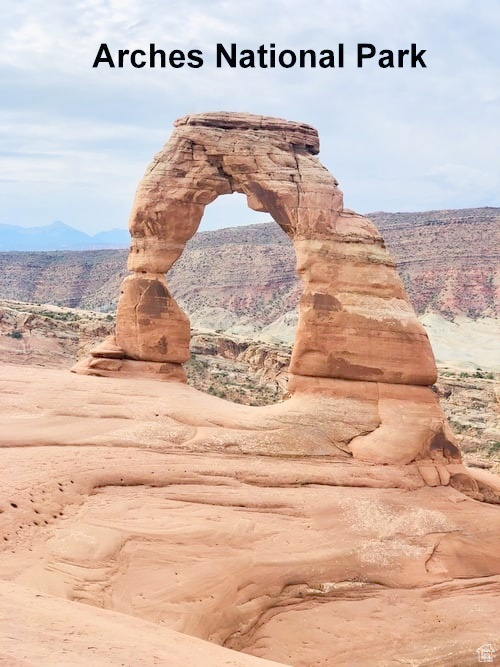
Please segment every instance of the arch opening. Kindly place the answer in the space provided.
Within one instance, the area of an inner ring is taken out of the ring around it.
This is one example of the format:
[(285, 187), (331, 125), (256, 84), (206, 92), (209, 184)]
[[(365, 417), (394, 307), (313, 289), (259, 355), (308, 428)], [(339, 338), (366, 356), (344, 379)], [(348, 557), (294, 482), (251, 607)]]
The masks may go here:
[[(244, 194), (235, 193), (219, 197), (205, 207), (198, 231), (187, 243), (181, 255), (165, 276), (170, 294), (190, 319), (190, 358), (184, 365), (188, 383), (203, 391), (235, 402), (262, 405), (279, 402), (286, 393), (289, 361), (298, 318), (298, 303), (302, 287), (294, 269), (296, 260), (292, 241), (268, 214), (251, 215)], [(222, 221), (216, 214), (221, 211), (227, 216), (224, 227), (216, 230), (204, 231), (204, 219)], [(235, 203), (222, 207), (216, 204), (221, 201)]]
[(198, 231), (199, 232), (213, 231), (240, 226), (245, 226), (268, 222), (272, 219), (269, 213), (256, 211), (252, 209), (248, 206), (247, 199), (243, 193), (233, 192), (233, 193), (219, 196), (212, 202), (205, 207)]

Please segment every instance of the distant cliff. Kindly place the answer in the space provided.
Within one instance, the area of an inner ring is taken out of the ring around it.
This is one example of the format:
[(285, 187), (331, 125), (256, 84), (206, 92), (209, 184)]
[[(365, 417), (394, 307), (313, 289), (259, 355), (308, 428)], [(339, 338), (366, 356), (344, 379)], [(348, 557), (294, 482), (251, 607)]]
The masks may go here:
[[(199, 233), (195, 235), (167, 277), (172, 292), (197, 325), (215, 329), (237, 324), (241, 329), (267, 326), (296, 307), (301, 291), (300, 283), (295, 274), (295, 257), (291, 242), (275, 222)], [(498, 316), (500, 297), (499, 252), (500, 208), (483, 208), (409, 213), (373, 213), (368, 215), (379, 228), (395, 260), (413, 305), (418, 313), (435, 312), (450, 317), (463, 314), (473, 318)], [(19, 252), (0, 253), (0, 298), (104, 310), (114, 310), (121, 279), (126, 273), (127, 250), (97, 250), (99, 251)]]
[(436, 312), (448, 317), (463, 313), (472, 318), (498, 316), (500, 305), (500, 208), (485, 207), (472, 209), (448, 210), (413, 213), (376, 213), (368, 214), (378, 227), (398, 264), (398, 269), (413, 305), (418, 313)]

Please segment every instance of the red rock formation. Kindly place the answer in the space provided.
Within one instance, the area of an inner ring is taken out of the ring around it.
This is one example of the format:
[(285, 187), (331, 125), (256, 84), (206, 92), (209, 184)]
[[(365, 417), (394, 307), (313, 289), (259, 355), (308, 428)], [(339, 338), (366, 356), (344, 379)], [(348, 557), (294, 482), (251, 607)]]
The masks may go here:
[[(462, 464), (434, 392), (435, 365), (427, 337), (416, 320), (380, 235), (368, 220), (343, 209), (337, 183), (317, 159), (318, 137), (311, 127), (274, 119), (236, 114), (206, 114), (182, 119), (139, 185), (131, 220), (130, 276), (122, 284), (115, 339), (104, 341), (76, 371), (121, 377), (97, 381), (55, 371), (0, 367), (0, 450), (3, 475), (0, 502), (1, 567), (0, 576), (0, 662), (35, 665), (49, 653), (77, 664), (94, 659), (98, 664), (204, 664), (265, 665), (261, 658), (291, 665), (472, 664), (481, 643), (500, 641), (497, 619), (500, 563), (498, 544), (500, 487), (492, 474), (471, 471)], [(291, 365), (290, 400), (259, 408), (228, 403), (178, 382), (133, 381), (126, 378), (147, 375), (182, 381), (182, 362), (188, 358), (189, 322), (169, 293), (164, 277), (196, 230), (206, 203), (233, 190), (246, 193), (250, 207), (269, 211), (294, 242), (304, 289)], [(101, 608), (97, 613), (73, 602), (84, 602)], [(161, 638), (153, 623), (168, 630)], [(236, 656), (228, 648), (253, 654)]]
[[(290, 393), (325, 393), (333, 402), (352, 398), (363, 412), (371, 412), (370, 427), (353, 440), (352, 455), (381, 462), (405, 462), (428, 456), (436, 437), (449, 437), (437, 399), (428, 387), (436, 380), (436, 368), (429, 341), (407, 298), (393, 262), (378, 231), (369, 220), (343, 208), (342, 195), (334, 178), (318, 160), (319, 142), (317, 131), (307, 125), (250, 114), (211, 113), (188, 116), (175, 122), (175, 129), (165, 147), (155, 156), (137, 190), (130, 221), (131, 245), (128, 266), (133, 273), (122, 284), (117, 316), (116, 339), (111, 342), (123, 351), (123, 361), (100, 354), (74, 369), (83, 373), (104, 374), (133, 370), (132, 361), (146, 375), (157, 364), (159, 377), (177, 380), (184, 378), (180, 364), (189, 358), (189, 322), (168, 291), (163, 274), (169, 270), (198, 228), (205, 206), (221, 195), (236, 192), (244, 193), (251, 208), (269, 213), (294, 242), (298, 272), (305, 286), (299, 308), (299, 323), (291, 361)], [(402, 414), (405, 421), (405, 447), (400, 447)], [(458, 451), (451, 444), (445, 457), (455, 459)], [(332, 417), (338, 413), (337, 407), (332, 407)]]

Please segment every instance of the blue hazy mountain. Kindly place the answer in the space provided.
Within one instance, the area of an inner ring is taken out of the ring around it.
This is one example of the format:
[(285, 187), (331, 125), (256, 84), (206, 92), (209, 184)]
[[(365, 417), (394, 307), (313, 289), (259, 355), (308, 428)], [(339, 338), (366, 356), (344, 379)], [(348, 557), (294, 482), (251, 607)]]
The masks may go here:
[(27, 251), (68, 250), (81, 250), (121, 248), (129, 247), (129, 232), (125, 229), (111, 229), (91, 236), (60, 221), (56, 221), (48, 225), (33, 227), (23, 227), (15, 225), (0, 224), (0, 251)]

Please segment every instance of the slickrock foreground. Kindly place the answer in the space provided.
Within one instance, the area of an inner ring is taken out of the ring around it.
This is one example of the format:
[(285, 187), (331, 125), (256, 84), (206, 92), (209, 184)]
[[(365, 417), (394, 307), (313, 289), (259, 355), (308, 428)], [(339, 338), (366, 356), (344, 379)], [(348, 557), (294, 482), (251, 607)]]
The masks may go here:
[[(281, 404), (260, 408), (232, 404), (179, 383), (72, 375), (64, 371), (4, 365), (0, 369), (0, 455), (2, 465), (0, 531), (0, 664), (31, 665), (260, 665), (202, 640), (289, 665), (477, 665), (476, 649), (486, 642), (500, 645), (500, 515), (499, 506), (473, 499), (497, 478), (477, 470), (485, 479), (473, 488), (469, 471), (461, 465), (425, 461), (404, 465), (367, 464), (334, 450), (315, 456), (278, 457), (281, 449), (300, 451), (306, 441), (312, 449), (332, 427), (328, 397), (295, 397)], [(346, 405), (343, 420), (348, 431), (353, 407)]]
[[(306, 125), (258, 116), (222, 113), (193, 115), (178, 121), (171, 139), (156, 157), (138, 188), (130, 223), (132, 245), (128, 268), (133, 272), (122, 284), (115, 332), (74, 369), (81, 375), (4, 365), (0, 370), (0, 450), (2, 467), (0, 565), (1, 658), (9, 664), (258, 665), (265, 659), (296, 667), (335, 665), (471, 665), (477, 662), (476, 649), (486, 643), (500, 647), (498, 616), (500, 609), (500, 485), (496, 476), (465, 468), (432, 388), (437, 373), (429, 342), (410, 305), (382, 239), (370, 221), (344, 209), (336, 181), (314, 156), (320, 148), (316, 130)], [(268, 211), (294, 242), (304, 288), (291, 364), (290, 400), (261, 408), (232, 404), (187, 386), (182, 365), (189, 357), (190, 322), (170, 294), (164, 276), (196, 230), (206, 203), (233, 190), (245, 193), (252, 208)]]

